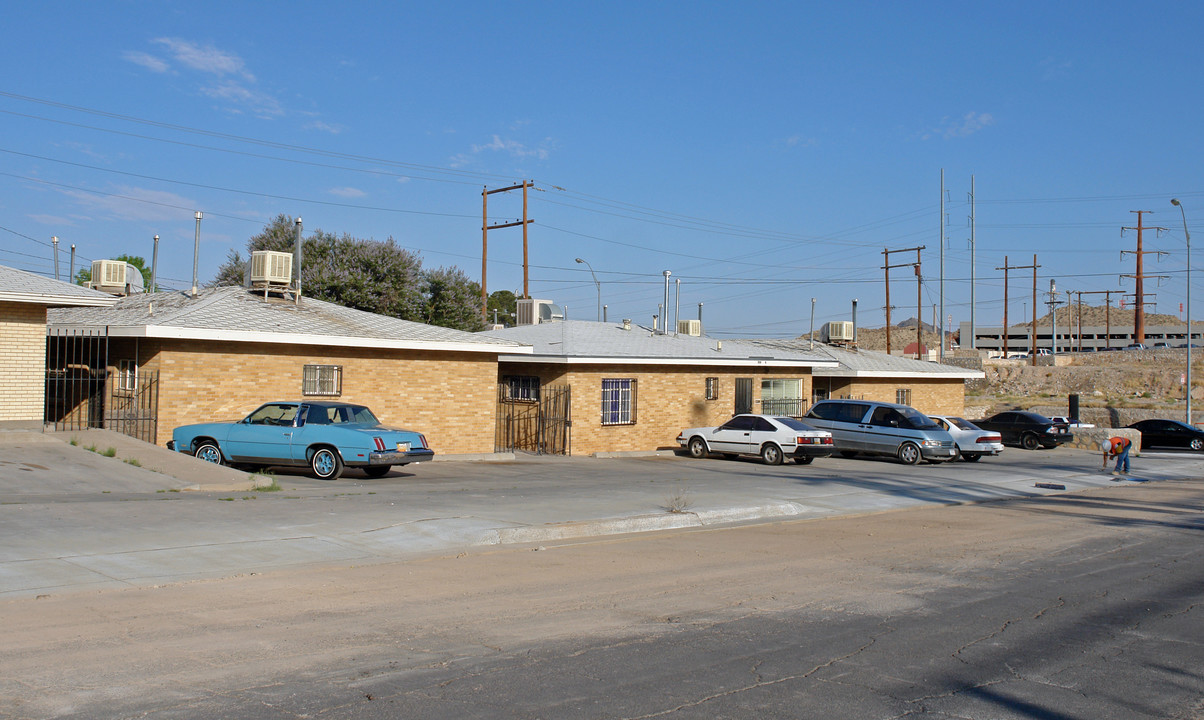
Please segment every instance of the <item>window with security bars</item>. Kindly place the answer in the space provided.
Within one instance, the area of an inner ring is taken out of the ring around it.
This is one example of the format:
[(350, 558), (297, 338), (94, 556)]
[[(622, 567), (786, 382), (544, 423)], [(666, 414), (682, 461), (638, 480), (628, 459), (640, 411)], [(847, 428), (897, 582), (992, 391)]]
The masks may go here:
[(705, 400), (714, 400), (718, 399), (719, 391), (719, 377), (707, 377), (705, 380)]
[(800, 417), (804, 414), (801, 392), (801, 381), (796, 378), (764, 378), (761, 382), (761, 394), (762, 412), (766, 414), (796, 417)]
[(339, 396), (341, 392), (342, 368), (336, 365), (305, 365), (303, 372), (303, 385), (302, 394), (309, 396)]
[(615, 425), (636, 424), (636, 394), (637, 381), (633, 379), (603, 379), (602, 384), (602, 396), (601, 419), (602, 425)]
[(896, 403), (906, 405), (911, 405), (912, 393), (911, 389), (902, 388), (896, 390)]
[(540, 379), (536, 376), (505, 376), (504, 381), (506, 385), (509, 399), (535, 402), (539, 400), (540, 394)]

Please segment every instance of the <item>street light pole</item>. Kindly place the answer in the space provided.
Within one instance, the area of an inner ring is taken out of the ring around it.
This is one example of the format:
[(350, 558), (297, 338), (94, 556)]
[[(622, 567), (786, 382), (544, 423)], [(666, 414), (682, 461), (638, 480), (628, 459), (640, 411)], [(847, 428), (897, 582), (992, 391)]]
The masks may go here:
[(1178, 199), (1171, 199), (1172, 204), (1180, 209), (1184, 228), (1187, 255), (1186, 292), (1187, 351), (1186, 370), (1186, 423), (1192, 425), (1192, 335), (1190, 289), (1191, 278), (1190, 267), (1191, 260), (1190, 247), (1190, 236), (1187, 226), (1184, 209)]
[(597, 289), (597, 320), (601, 322), (601, 297), (600, 284), (590, 264), (582, 258), (576, 258), (575, 261), (580, 264), (586, 264), (591, 273)]

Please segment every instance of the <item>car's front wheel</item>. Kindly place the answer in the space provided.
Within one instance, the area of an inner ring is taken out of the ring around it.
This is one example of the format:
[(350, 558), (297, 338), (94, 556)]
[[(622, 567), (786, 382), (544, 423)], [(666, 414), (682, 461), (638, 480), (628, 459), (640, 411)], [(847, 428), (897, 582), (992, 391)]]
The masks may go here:
[(310, 462), (311, 468), (316, 477), (325, 480), (333, 480), (339, 478), (343, 470), (343, 463), (339, 454), (331, 448), (323, 447), (314, 451)]
[(1021, 446), (1027, 450), (1036, 450), (1040, 445), (1040, 441), (1037, 435), (1032, 433), (1025, 433), (1021, 439)]
[(210, 441), (203, 441), (196, 449), (195, 456), (199, 459), (219, 465), (225, 464), (222, 453), (216, 442)]
[(1190, 443), (1190, 448), (1195, 451), (1199, 451), (1204, 449), (1204, 441), (1199, 438), (1193, 438)]
[(707, 454), (707, 449), (705, 441), (699, 437), (693, 437), (688, 444), (688, 451), (690, 456), (697, 459), (704, 458)]
[(918, 446), (910, 442), (902, 444), (898, 451), (898, 459), (903, 463), (909, 465), (914, 465), (918, 463), (921, 458), (921, 452)]
[(765, 464), (773, 466), (780, 465), (783, 460), (783, 453), (780, 447), (772, 443), (767, 443), (762, 447), (761, 454), (761, 458)]

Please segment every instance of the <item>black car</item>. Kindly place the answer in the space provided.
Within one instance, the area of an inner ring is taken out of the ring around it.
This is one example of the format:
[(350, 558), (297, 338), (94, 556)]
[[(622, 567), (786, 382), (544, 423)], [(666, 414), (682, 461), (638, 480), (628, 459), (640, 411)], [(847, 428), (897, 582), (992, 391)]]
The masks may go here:
[(987, 419), (973, 421), (979, 428), (999, 433), (1004, 444), (1034, 450), (1040, 447), (1051, 448), (1072, 441), (1073, 437), (1068, 424), (1056, 422), (1049, 418), (1034, 412), (1020, 411), (1007, 411), (995, 415)]
[(1180, 421), (1160, 419), (1147, 419), (1132, 424), (1127, 427), (1141, 432), (1141, 449), (1156, 447), (1187, 448), (1198, 451), (1204, 450), (1204, 431)]

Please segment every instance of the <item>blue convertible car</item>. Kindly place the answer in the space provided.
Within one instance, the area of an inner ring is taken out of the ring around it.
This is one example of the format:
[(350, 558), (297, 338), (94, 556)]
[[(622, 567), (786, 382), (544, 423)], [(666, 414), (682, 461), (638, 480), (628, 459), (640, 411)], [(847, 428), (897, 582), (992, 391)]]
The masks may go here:
[(431, 459), (434, 455), (422, 433), (382, 426), (367, 406), (346, 403), (307, 401), (303, 402), (272, 402), (263, 405), (239, 422), (186, 425), (175, 429), (167, 448), (193, 455), (209, 462), (257, 467), (276, 466), (308, 466), (319, 479), (337, 479), (346, 467), (360, 468), (370, 477), (382, 477), (391, 467)]

